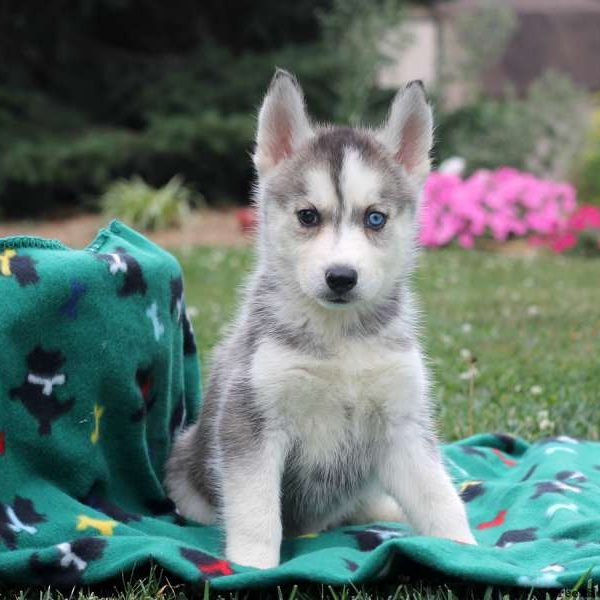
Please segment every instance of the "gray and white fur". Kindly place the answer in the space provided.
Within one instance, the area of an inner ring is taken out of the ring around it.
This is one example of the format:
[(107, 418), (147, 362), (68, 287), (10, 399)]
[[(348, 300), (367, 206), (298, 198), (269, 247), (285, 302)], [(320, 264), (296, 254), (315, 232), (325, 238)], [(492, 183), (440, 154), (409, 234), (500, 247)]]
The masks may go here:
[(378, 130), (317, 126), (307, 118), (302, 90), (290, 73), (277, 70), (260, 110), (254, 160), (258, 176), (255, 202), (258, 210), (257, 261), (235, 321), (216, 352), (199, 420), (178, 438), (167, 466), (166, 487), (182, 515), (206, 525), (219, 521), (225, 529), (225, 555), (231, 562), (265, 569), (279, 564), (281, 537), (315, 532), (347, 522), (408, 521), (417, 533), (475, 544), (462, 503), (442, 463), (434, 427), (427, 371), (417, 335), (417, 313), (409, 284), (415, 256), (416, 216), (421, 189), (429, 169), (429, 154), (432, 142), (432, 113), (421, 82), (410, 83), (394, 97), (387, 122)]

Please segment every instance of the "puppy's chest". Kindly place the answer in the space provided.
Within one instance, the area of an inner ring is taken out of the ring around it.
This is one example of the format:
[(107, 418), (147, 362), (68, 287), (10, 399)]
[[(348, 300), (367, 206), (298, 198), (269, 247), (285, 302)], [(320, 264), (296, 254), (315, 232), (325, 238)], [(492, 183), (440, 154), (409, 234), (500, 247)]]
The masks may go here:
[(253, 361), (252, 377), (259, 401), (266, 411), (269, 419), (276, 419), (292, 434), (298, 437), (309, 447), (337, 446), (381, 438), (392, 418), (410, 410), (403, 391), (411, 387), (414, 370), (410, 367), (413, 357), (401, 352), (393, 352), (381, 345), (364, 343), (349, 343), (327, 358), (315, 357), (284, 347), (269, 339), (260, 345)]

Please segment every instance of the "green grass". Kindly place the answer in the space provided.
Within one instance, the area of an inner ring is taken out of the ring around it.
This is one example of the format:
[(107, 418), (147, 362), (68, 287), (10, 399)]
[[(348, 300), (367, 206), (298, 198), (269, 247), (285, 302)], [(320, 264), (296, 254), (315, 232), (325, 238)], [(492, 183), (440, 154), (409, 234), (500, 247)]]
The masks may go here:
[[(558, 257), (516, 258), (475, 252), (445, 251), (424, 253), (415, 283), (421, 295), (424, 318), (423, 339), (436, 379), (435, 391), (441, 405), (439, 416), (441, 436), (450, 441), (479, 431), (505, 431), (531, 439), (558, 433), (600, 440), (598, 409), (600, 402), (600, 261)], [(186, 275), (186, 297), (193, 319), (206, 377), (210, 351), (219, 337), (220, 330), (236, 309), (236, 289), (253, 262), (249, 251), (202, 248), (180, 256)], [(288, 599), (320, 598), (330, 600), (379, 598), (448, 600), (452, 598), (576, 598), (577, 593), (534, 593), (493, 589), (397, 582), (386, 586), (332, 588), (309, 584), (264, 593), (265, 597)], [(155, 571), (149, 578), (127, 579), (113, 591), (73, 594), (77, 599), (116, 598), (131, 600), (203, 598), (208, 591), (170, 583), (166, 576)], [(2, 596), (13, 598), (59, 599), (71, 597), (39, 590)], [(580, 598), (600, 599), (599, 589), (582, 585)], [(247, 598), (246, 593), (220, 594), (224, 598)]]
[[(478, 252), (442, 251), (423, 254), (415, 283), (421, 297), (423, 313), (423, 340), (435, 378), (435, 392), (440, 402), (440, 429), (443, 437), (450, 441), (481, 431), (504, 431), (531, 438), (558, 433), (598, 440), (600, 436), (600, 421), (597, 408), (600, 402), (600, 264), (597, 260), (548, 256), (532, 258), (518, 258)], [(218, 339), (220, 329), (234, 313), (238, 286), (253, 262), (249, 251), (206, 248), (181, 257), (186, 274), (187, 305), (198, 311), (193, 320), (204, 366), (209, 366), (210, 350)], [(466, 378), (474, 367), (477, 371), (473, 379)]]
[(185, 585), (172, 584), (165, 575), (154, 570), (147, 579), (134, 581), (124, 581), (121, 587), (112, 591), (73, 591), (69, 593), (63, 593), (50, 590), (22, 592), (0, 597), (22, 600), (183, 600), (195, 598), (205, 600), (213, 599), (224, 600), (249, 600), (255, 598), (270, 600), (478, 600), (550, 600), (558, 599), (600, 600), (599, 590), (590, 584), (577, 587), (572, 590), (535, 591), (529, 590), (506, 591), (487, 587), (472, 589), (459, 588), (442, 585), (432, 588), (421, 583), (413, 584), (383, 584), (371, 586), (350, 586), (336, 587), (313, 584), (302, 586), (295, 585), (273, 590), (214, 593), (207, 584), (193, 589)]

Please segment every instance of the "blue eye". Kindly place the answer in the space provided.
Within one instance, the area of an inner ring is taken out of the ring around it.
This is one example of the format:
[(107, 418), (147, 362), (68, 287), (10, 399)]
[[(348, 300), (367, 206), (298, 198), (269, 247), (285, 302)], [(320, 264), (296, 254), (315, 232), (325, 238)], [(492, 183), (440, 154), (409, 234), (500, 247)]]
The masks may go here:
[(365, 226), (369, 228), (374, 230), (378, 230), (382, 228), (385, 224), (387, 219), (386, 215), (380, 212), (376, 211), (371, 211), (366, 213), (365, 218)]
[(297, 212), (297, 216), (299, 221), (303, 226), (308, 227), (313, 227), (317, 226), (320, 222), (320, 216), (317, 210), (313, 209), (304, 209)]

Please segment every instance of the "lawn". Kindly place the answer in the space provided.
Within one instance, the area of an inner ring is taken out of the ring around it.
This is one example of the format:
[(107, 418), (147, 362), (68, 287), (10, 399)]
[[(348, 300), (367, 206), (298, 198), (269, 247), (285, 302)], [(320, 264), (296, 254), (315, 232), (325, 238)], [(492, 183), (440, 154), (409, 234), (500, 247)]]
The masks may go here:
[[(467, 251), (429, 251), (422, 255), (415, 282), (421, 296), (423, 313), (423, 340), (436, 381), (435, 392), (440, 402), (440, 430), (444, 439), (450, 441), (481, 431), (504, 431), (531, 438), (558, 433), (598, 440), (600, 435), (600, 265), (598, 261), (557, 256), (517, 257)], [(249, 251), (206, 248), (181, 257), (186, 274), (187, 301), (195, 316), (193, 320), (204, 365), (209, 366), (210, 350), (218, 338), (220, 329), (235, 311), (236, 289), (253, 260)]]
[[(600, 300), (599, 295), (600, 265), (598, 261), (555, 256), (511, 257), (479, 252), (440, 251), (424, 253), (415, 282), (421, 296), (424, 316), (423, 339), (435, 377), (435, 392), (440, 402), (439, 423), (443, 439), (451, 441), (478, 431), (504, 431), (531, 439), (556, 434), (600, 440), (600, 364)], [(206, 378), (210, 363), (209, 356), (222, 328), (235, 310), (236, 290), (253, 260), (248, 250), (203, 248), (179, 255), (185, 269), (187, 304), (192, 313)], [(498, 590), (469, 590), (459, 587), (396, 584), (387, 587), (334, 590), (315, 585), (272, 592), (271, 597), (288, 598), (409, 598), (536, 598), (535, 594), (514, 592), (507, 596)], [(163, 575), (124, 584), (115, 594), (80, 595), (82, 599), (114, 597), (135, 599), (203, 597), (204, 590), (193, 590), (185, 586), (171, 587)], [(61, 598), (55, 594), (42, 595), (37, 591), (27, 594), (29, 598)], [(597, 590), (586, 589), (581, 597), (600, 598)], [(559, 593), (554, 592), (540, 597), (557, 598)]]

